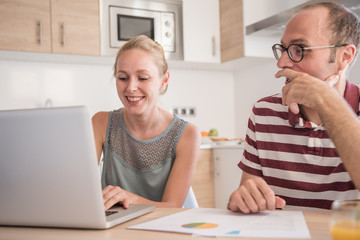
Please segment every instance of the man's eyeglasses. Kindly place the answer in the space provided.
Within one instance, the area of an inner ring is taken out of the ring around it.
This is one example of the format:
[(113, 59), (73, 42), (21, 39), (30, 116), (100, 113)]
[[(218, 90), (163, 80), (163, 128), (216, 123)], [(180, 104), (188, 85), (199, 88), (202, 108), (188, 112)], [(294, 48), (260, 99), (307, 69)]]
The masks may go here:
[(274, 44), (272, 47), (273, 53), (276, 59), (279, 60), (283, 53), (286, 51), (290, 59), (294, 62), (299, 62), (303, 59), (305, 50), (316, 49), (327, 48), (331, 48), (342, 47), (347, 45), (349, 44), (332, 45), (328, 46), (308, 47), (302, 47), (301, 45), (295, 44), (291, 44), (286, 48), (280, 44)]

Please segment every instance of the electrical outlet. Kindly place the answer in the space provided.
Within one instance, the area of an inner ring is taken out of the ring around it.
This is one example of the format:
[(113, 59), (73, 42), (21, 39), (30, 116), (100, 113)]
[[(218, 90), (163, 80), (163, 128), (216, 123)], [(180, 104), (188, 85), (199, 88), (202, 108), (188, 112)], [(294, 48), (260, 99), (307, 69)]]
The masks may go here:
[(172, 109), (172, 113), (175, 115), (179, 115), (180, 114), (179, 109), (180, 108), (175, 107), (173, 108)]
[(171, 107), (171, 112), (175, 115), (177, 115), (185, 117), (195, 117), (196, 115), (196, 108), (194, 107), (173, 107), (172, 109)]
[(180, 115), (183, 116), (187, 116), (187, 109), (185, 107), (181, 107), (180, 111)]
[(192, 117), (196, 116), (196, 108), (194, 107), (190, 107), (187, 109), (188, 111), (187, 110), (188, 116), (192, 116)]

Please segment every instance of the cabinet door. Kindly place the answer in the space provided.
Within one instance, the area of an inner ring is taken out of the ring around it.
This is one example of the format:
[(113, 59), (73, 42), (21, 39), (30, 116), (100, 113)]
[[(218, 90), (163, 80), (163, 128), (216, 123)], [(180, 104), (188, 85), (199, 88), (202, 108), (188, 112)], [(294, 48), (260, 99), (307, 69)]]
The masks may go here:
[(50, 0), (0, 0), (0, 48), (4, 50), (28, 51), (41, 52), (51, 52), (50, 19)]
[(53, 49), (53, 53), (90, 55), (100, 56), (100, 40), (99, 17), (99, 0), (51, 0), (52, 27)]
[(243, 0), (220, 0), (220, 23), (221, 45), (221, 61), (224, 62), (244, 57), (244, 50), (243, 13)]
[(219, 63), (221, 55), (220, 53), (220, 49), (219, 4), (219, 0), (183, 0), (183, 24), (184, 46), (184, 60), (192, 62), (212, 62)]
[(214, 166), (214, 174), (215, 178), (214, 182), (215, 190), (215, 208), (222, 208), (226, 209), (230, 196), (238, 187), (241, 179), (242, 173), (241, 169), (237, 166), (242, 156), (243, 152), (243, 147), (231, 147), (227, 148), (226, 147), (222, 148), (216, 148), (213, 150)]
[(215, 206), (214, 201), (214, 172), (212, 156), (212, 149), (200, 149), (200, 150), (193, 178), (192, 185), (193, 190), (198, 203), (199, 207), (208, 208), (212, 208)]

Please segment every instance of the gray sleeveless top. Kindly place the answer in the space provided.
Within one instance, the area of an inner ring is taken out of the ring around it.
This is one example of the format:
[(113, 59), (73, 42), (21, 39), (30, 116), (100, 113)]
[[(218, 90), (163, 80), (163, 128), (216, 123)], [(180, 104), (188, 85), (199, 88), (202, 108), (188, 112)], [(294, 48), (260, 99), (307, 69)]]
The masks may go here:
[(103, 188), (109, 185), (118, 186), (128, 191), (136, 194), (153, 201), (161, 201), (166, 184), (175, 159), (175, 151), (177, 144), (185, 129), (188, 123), (176, 115), (169, 125), (166, 130), (162, 132), (159, 136), (149, 140), (139, 140), (133, 137), (127, 129), (124, 123), (123, 116), (121, 109), (110, 112), (105, 143), (103, 147), (103, 167), (101, 181)]

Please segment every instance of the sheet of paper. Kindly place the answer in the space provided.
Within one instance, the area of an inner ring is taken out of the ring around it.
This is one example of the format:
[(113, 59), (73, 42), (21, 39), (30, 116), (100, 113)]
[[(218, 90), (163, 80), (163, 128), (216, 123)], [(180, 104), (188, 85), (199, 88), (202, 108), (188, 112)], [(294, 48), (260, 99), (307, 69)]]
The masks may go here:
[(205, 236), (257, 237), (262, 238), (310, 238), (310, 234), (307, 227), (304, 217), (301, 211), (268, 211), (252, 214), (235, 213), (225, 209), (203, 208), (195, 208), (191, 209), (131, 227), (128, 229), (150, 230), (183, 233)]

